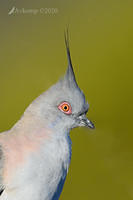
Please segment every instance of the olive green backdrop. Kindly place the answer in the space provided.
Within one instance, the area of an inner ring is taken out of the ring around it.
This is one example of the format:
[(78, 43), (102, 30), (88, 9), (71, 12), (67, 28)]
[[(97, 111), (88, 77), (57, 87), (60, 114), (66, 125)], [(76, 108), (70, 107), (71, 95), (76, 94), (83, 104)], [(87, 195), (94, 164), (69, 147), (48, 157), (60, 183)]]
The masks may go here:
[[(133, 1), (127, 0), (86, 0), (78, 1), (71, 0), (62, 1), (64, 0), (12, 1), (1, 0), (0, 3), (0, 132), (9, 129), (20, 117), (23, 113), (25, 109), (33, 99), (46, 90), (60, 78), (65, 72), (67, 65), (67, 61), (64, 42), (64, 29), (69, 25), (71, 51), (73, 64), (78, 83), (84, 92), (90, 105), (88, 116), (95, 124), (96, 128), (94, 131), (82, 128), (73, 130), (71, 136), (73, 145), (72, 152), (72, 160), (67, 179), (60, 199), (63, 200), (107, 200), (133, 200)], [(44, 8), (42, 13), (28, 13), (22, 13), (20, 12), (8, 14), (13, 8), (21, 9), (39, 9)], [(56, 8), (54, 13), (45, 13), (49, 7), (48, 12), (52, 12), (52, 8)]]

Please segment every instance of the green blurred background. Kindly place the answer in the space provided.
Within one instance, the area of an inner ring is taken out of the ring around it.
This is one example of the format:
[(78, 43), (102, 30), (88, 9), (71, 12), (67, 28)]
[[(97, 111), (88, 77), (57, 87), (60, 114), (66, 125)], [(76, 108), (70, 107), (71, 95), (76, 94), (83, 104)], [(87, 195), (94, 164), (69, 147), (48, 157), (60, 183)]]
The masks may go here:
[[(1, 0), (0, 3), (0, 125), (0, 132), (8, 129), (18, 120), (32, 100), (57, 81), (65, 72), (67, 65), (67, 61), (64, 42), (64, 30), (69, 24), (71, 53), (73, 64), (78, 83), (84, 92), (90, 105), (90, 110), (87, 116), (95, 123), (96, 129), (93, 131), (82, 128), (73, 130), (71, 136), (73, 145), (72, 152), (72, 159), (70, 168), (66, 183), (61, 196), (60, 200), (71, 200), (75, 199), (80, 200), (107, 200), (129, 200), (133, 199), (133, 109), (133, 9), (133, 0), (90, 0), (74, 1), (50, 0), (36, 1), (32, 0), (14, 1)], [(8, 12), (14, 7), (20, 9), (33, 9), (48, 8), (56, 8), (56, 13), (13, 13), (8, 16)]]

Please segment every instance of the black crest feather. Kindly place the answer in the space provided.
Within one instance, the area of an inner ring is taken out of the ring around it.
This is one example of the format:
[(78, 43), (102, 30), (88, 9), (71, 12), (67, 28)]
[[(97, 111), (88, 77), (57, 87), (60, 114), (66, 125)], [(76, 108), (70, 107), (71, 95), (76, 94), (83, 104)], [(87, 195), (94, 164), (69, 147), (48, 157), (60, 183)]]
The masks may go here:
[(77, 85), (74, 72), (72, 64), (70, 52), (69, 40), (69, 36), (68, 27), (67, 29), (64, 33), (65, 42), (66, 48), (67, 53), (68, 65), (66, 76), (67, 79), (71, 81), (72, 84), (72, 82)]

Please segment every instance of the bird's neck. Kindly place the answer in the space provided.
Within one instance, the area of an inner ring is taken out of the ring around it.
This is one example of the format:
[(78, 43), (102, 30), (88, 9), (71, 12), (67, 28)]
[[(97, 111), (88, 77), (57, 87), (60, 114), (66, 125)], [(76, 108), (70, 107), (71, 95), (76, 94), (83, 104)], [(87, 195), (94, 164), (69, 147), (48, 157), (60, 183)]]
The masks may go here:
[(62, 127), (61, 128), (59, 123), (59, 128), (57, 124), (55, 125), (52, 121), (50, 124), (50, 122), (48, 123), (46, 119), (45, 121), (41, 119), (37, 116), (30, 113), (25, 113), (21, 118), (12, 128), (10, 132), (11, 135), (11, 133), (14, 134), (16, 136), (24, 137), (28, 139), (33, 141), (34, 139), (37, 140), (42, 140), (47, 138), (51, 138), (56, 140), (64, 138), (64, 139), (69, 137), (69, 134), (70, 130)]
[[(67, 171), (70, 162), (71, 156), (71, 141), (68, 132), (64, 132), (64, 130), (58, 130), (58, 131), (51, 128), (51, 129), (44, 125), (40, 120), (35, 117), (31, 117), (27, 115), (28, 116), (23, 116), (21, 119), (8, 133), (1, 136), (0, 141), (1, 145), (5, 147), (4, 150), (4, 154), (6, 158), (8, 161), (6, 165), (4, 173), (5, 181), (9, 182), (8, 181), (9, 173), (12, 174), (15, 169), (13, 163), (17, 163), (17, 168), (19, 168), (20, 164), (25, 162), (25, 160), (29, 160), (30, 156), (39, 151), (38, 156), (41, 154), (40, 160), (39, 162), (42, 162), (42, 156), (45, 155), (46, 159), (49, 158), (51, 163), (55, 166), (55, 163), (59, 163), (59, 166), (57, 166), (57, 170), (62, 164)], [(45, 160), (44, 165), (45, 167), (46, 162)], [(53, 167), (53, 170), (55, 170), (55, 167)], [(14, 156), (9, 156), (12, 154)], [(9, 171), (9, 167), (11, 168)]]

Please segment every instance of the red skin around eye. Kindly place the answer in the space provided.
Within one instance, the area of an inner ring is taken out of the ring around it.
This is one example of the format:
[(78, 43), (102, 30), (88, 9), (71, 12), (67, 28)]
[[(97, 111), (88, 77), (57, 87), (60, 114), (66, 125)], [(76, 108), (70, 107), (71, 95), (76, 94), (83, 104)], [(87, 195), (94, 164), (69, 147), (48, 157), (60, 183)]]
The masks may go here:
[[(62, 102), (58, 107), (58, 109), (65, 113), (66, 114), (70, 115), (72, 112), (72, 110), (70, 104), (67, 102)], [(70, 108), (69, 109), (68, 111), (65, 111), (61, 108), (64, 106), (66, 105)]]

